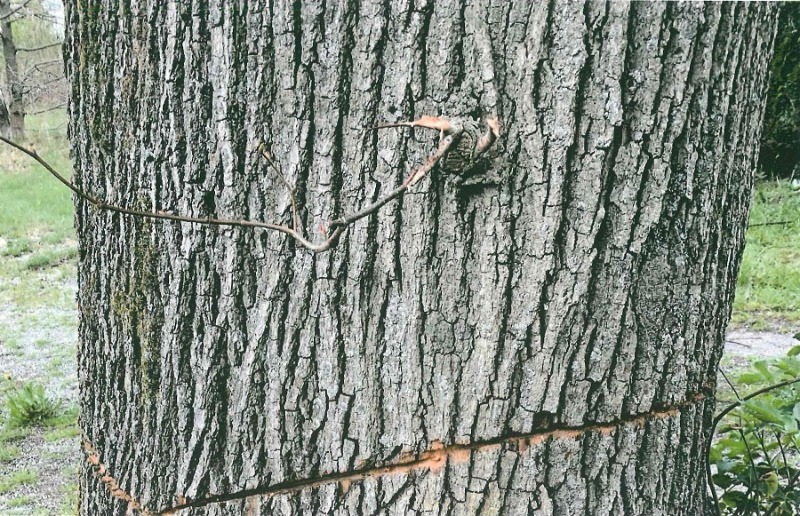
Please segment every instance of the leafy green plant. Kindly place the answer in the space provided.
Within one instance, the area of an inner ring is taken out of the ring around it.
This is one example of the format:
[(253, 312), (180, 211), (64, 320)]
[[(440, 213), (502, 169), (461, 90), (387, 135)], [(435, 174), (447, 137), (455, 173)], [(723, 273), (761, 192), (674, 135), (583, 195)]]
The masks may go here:
[[(785, 358), (756, 361), (747, 369), (735, 376), (730, 386), (737, 398), (736, 402), (726, 407), (714, 421), (719, 424), (716, 434), (717, 438), (710, 448), (709, 460), (713, 468), (711, 478), (715, 488), (721, 514), (736, 516), (761, 514), (775, 516), (789, 516), (798, 514), (800, 507), (800, 397), (800, 346), (796, 346)], [(751, 394), (740, 393), (739, 389), (747, 390)]]
[(52, 399), (47, 395), (43, 386), (29, 382), (24, 384), (6, 395), (6, 405), (9, 425), (17, 427), (43, 424), (48, 420), (57, 416), (61, 410), (61, 402)]

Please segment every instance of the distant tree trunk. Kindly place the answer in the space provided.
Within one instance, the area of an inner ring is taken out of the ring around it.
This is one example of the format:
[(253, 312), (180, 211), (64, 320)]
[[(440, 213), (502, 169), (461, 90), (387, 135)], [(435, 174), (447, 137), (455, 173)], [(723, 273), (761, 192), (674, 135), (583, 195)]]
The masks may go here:
[(775, 6), (759, 3), (682, 3), (458, 1), (269, 2), (258, 0), (195, 2), (70, 2), (66, 51), (71, 86), (71, 131), (76, 181), (110, 203), (194, 215), (290, 221), (290, 192), (255, 150), (264, 141), (297, 191), (303, 225), (314, 234), (319, 223), (363, 206), (398, 184), (435, 146), (435, 136), (406, 130), (364, 131), (376, 123), (436, 114), (498, 115), (505, 133), (487, 167), (468, 179), (435, 171), (403, 198), (351, 227), (335, 250), (314, 256), (280, 233), (139, 220), (78, 203), (81, 419), (88, 459), (82, 478), (81, 514), (123, 514), (126, 509), (204, 514), (322, 515), (493, 514), (697, 515), (709, 510), (703, 472), (716, 378), (743, 242), (775, 22)]
[[(10, 0), (0, 0), (0, 36), (5, 65), (5, 87), (8, 97), (8, 103), (6, 113), (10, 127), (10, 134), (13, 140), (24, 137), (24, 120), (23, 85), (19, 74), (17, 62), (17, 51), (12, 30), (12, 10)], [(2, 131), (4, 121), (0, 116), (0, 131)]]
[(10, 121), (9, 114), (6, 104), (2, 98), (0, 98), (0, 135), (1, 135), (7, 138), (13, 138)]

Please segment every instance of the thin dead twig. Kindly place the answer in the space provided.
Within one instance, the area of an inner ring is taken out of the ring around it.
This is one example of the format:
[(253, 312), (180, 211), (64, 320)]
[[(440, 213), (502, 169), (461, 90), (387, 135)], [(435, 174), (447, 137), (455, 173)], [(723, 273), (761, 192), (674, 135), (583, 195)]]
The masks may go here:
[(18, 47), (15, 49), (19, 52), (34, 52), (46, 49), (63, 45), (63, 42), (56, 42), (52, 43), (34, 47)]
[(34, 111), (25, 113), (28, 115), (36, 115), (41, 114), (55, 110), (63, 108), (67, 106), (67, 102), (66, 101), (49, 107)]
[(5, 20), (16, 14), (18, 12), (26, 8), (33, 0), (27, 0), (18, 6), (13, 8), (2, 16), (0, 16), (0, 20)]
[(420, 179), (429, 172), (448, 151), (457, 137), (457, 134), (451, 134), (442, 140), (436, 152), (421, 166), (413, 171), (403, 183), (397, 188), (376, 202), (357, 212), (334, 220), (329, 223), (329, 229), (332, 228), (344, 227), (373, 213), (381, 207), (401, 195)]
[(296, 232), (300, 226), (298, 211), (296, 200), (296, 186), (290, 185), (288, 181), (280, 168), (273, 159), (271, 154), (267, 151), (266, 146), (262, 143), (259, 147), (260, 152), (272, 169), (273, 169), (288, 191), (290, 195), (290, 201), (292, 206), (293, 216), (293, 228)]
[(270, 154), (263, 145), (258, 146), (262, 155), (290, 191), (293, 214), (293, 228), (278, 224), (251, 220), (185, 216), (176, 214), (132, 209), (108, 203), (81, 189), (61, 174), (34, 150), (25, 147), (0, 135), (0, 140), (34, 159), (58, 180), (80, 198), (92, 204), (94, 208), (138, 217), (219, 226), (259, 228), (281, 232), (291, 237), (304, 248), (315, 253), (320, 253), (335, 247), (340, 237), (350, 224), (376, 212), (384, 205), (402, 195), (410, 186), (410, 178), (421, 178), (430, 171), (447, 152), (457, 137), (456, 133), (451, 135), (441, 141), (435, 154), (420, 167), (414, 171), (402, 185), (372, 204), (355, 213), (343, 216), (330, 222), (324, 234), (326, 238), (320, 242), (312, 242), (304, 234), (300, 226), (294, 187), (291, 187)]
[(789, 225), (794, 224), (800, 222), (800, 220), (785, 220), (781, 221), (776, 221), (757, 223), (748, 225), (748, 228), (759, 227), (772, 226), (785, 225)]

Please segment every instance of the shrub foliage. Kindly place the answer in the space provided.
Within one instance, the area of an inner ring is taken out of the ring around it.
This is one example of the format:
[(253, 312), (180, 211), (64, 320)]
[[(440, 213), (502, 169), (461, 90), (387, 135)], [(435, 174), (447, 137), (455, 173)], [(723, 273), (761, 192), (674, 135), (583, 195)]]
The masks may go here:
[[(712, 479), (717, 491), (721, 513), (728, 516), (747, 516), (766, 513), (772, 516), (793, 516), (800, 513), (800, 433), (797, 428), (800, 421), (800, 383), (793, 383), (782, 388), (769, 391), (755, 398), (747, 399), (723, 418), (708, 457), (714, 469)], [(746, 395), (742, 390), (754, 391), (783, 382), (793, 381), (800, 377), (800, 346), (792, 349), (787, 357), (776, 360), (754, 362), (748, 369), (737, 375), (731, 385), (737, 397)]]
[(775, 54), (773, 59), (761, 146), (760, 165), (763, 172), (772, 177), (800, 177), (800, 2), (785, 2), (782, 8), (775, 47)]

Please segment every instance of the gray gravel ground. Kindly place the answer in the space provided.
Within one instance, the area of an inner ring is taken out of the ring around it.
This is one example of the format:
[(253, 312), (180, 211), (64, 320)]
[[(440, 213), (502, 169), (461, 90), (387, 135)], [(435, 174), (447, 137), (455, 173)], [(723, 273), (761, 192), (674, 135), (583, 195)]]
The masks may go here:
[[(14, 383), (32, 381), (43, 384), (46, 392), (51, 398), (60, 400), (65, 409), (77, 407), (77, 377), (75, 363), (77, 314), (75, 310), (47, 308), (23, 309), (12, 306), (0, 306), (0, 378)], [(0, 515), (52, 515), (75, 514), (71, 507), (77, 480), (77, 466), (80, 460), (79, 439), (73, 435), (61, 438), (54, 437), (51, 433), (54, 429), (34, 428), (28, 437), (8, 444), (20, 449), (21, 454), (14, 460), (0, 463), (0, 481), (16, 472), (29, 471), (35, 473), (37, 479), (34, 483), (22, 485), (0, 495)], [(18, 505), (28, 498), (31, 503)], [(74, 284), (66, 287), (74, 290)]]
[(785, 333), (762, 331), (752, 331), (745, 329), (736, 329), (727, 332), (725, 347), (725, 357), (734, 367), (746, 365), (753, 358), (776, 358), (785, 355), (792, 347), (800, 345), (800, 341), (794, 339), (793, 333)]

